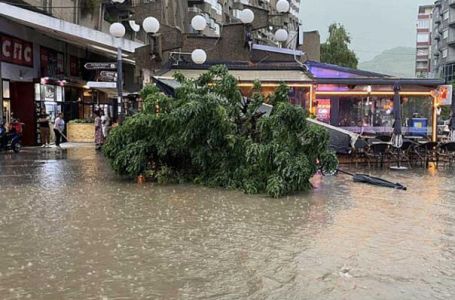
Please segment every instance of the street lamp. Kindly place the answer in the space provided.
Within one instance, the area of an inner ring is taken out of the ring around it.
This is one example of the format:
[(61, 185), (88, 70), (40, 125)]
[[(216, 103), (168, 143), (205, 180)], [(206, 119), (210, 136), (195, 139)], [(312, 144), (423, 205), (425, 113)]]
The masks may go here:
[[(117, 49), (117, 88), (118, 98), (117, 100), (120, 107), (120, 121), (122, 121), (124, 108), (123, 107), (123, 82), (122, 59), (122, 49), (119, 42)], [(116, 22), (111, 25), (109, 29), (110, 34), (116, 38), (120, 39), (124, 37), (126, 30), (122, 23)], [(125, 0), (116, 0), (115, 2), (123, 1)]]
[(286, 0), (279, 0), (276, 4), (276, 8), (279, 14), (280, 13), (287, 13), (289, 11), (290, 7), (290, 5), (288, 1)]
[(253, 11), (249, 9), (244, 9), (240, 12), (240, 16), (239, 16), (242, 23), (247, 24), (251, 24), (254, 20), (254, 16), (255, 18)]
[(192, 18), (191, 23), (192, 28), (197, 31), (202, 31), (206, 28), (207, 24), (207, 23), (206, 19), (203, 16), (197, 15), (196, 16)]
[(202, 49), (197, 49), (192, 52), (191, 57), (194, 63), (199, 64), (204, 64), (207, 58), (207, 56), (206, 52)]
[(288, 37), (289, 36), (287, 31), (284, 29), (278, 29), (275, 33), (275, 38), (278, 42), (282, 42), (287, 41)]

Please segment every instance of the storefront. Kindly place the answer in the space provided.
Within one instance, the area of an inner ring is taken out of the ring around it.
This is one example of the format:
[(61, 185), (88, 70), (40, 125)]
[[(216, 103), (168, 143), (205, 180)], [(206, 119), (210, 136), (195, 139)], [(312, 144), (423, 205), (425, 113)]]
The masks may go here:
[(412, 134), (413, 120), (418, 119), (423, 120), (422, 124), (426, 124), (426, 128), (422, 128), (428, 136), (434, 136), (437, 118), (435, 113), (438, 105), (437, 99), (433, 95), (440, 85), (444, 84), (443, 80), (435, 79), (404, 79), (392, 77), (387, 75), (352, 69), (316, 62), (306, 62), (314, 79), (314, 91), (313, 100), (309, 108), (312, 114), (320, 121), (357, 133), (371, 135), (390, 135), (394, 124), (393, 109), (393, 99), (395, 92), (394, 87), (398, 87), (398, 92), (401, 98), (402, 124), (404, 134)]
[[(288, 67), (284, 68), (278, 64), (268, 63), (261, 64), (254, 67), (247, 64), (236, 63), (235, 65), (231, 66), (228, 65), (229, 73), (235, 77), (238, 81), (238, 85), (243, 96), (250, 97), (254, 90), (254, 85), (256, 81), (260, 81), (261, 85), (261, 93), (266, 100), (284, 81), (290, 89), (289, 95), (290, 103), (307, 108), (311, 105), (311, 99), (313, 92), (313, 86), (312, 79), (306, 73), (302, 71), (300, 66), (295, 65), (291, 68)], [(166, 84), (170, 92), (176, 87), (173, 81), (173, 77), (175, 73), (179, 73), (190, 79), (195, 79), (208, 70), (204, 69), (195, 69), (190, 67), (188, 68), (172, 69), (160, 76), (154, 77), (155, 82), (160, 82), (162, 88), (166, 90)]]
[[(62, 113), (66, 122), (76, 119), (88, 119), (93, 118), (93, 111), (100, 108), (114, 113), (117, 100), (110, 97), (103, 91), (86, 88), (87, 81), (95, 80), (92, 73), (84, 68), (84, 64), (88, 62), (108, 62), (115, 61), (117, 44), (110, 34), (99, 31), (64, 21), (12, 5), (0, 3), (1, 8), (0, 13), (0, 93), (0, 117), (8, 122), (13, 118), (19, 118), (25, 125), (23, 132), (23, 145), (35, 145), (40, 143), (39, 130), (37, 122), (40, 115), (46, 113), (53, 122), (58, 113)], [(144, 45), (127, 39), (122, 39), (122, 46), (125, 62), (134, 63), (130, 58), (135, 49)], [(134, 68), (129, 65), (124, 68), (127, 80), (125, 80), (125, 90), (137, 91), (136, 86), (130, 87), (131, 82), (135, 83)]]

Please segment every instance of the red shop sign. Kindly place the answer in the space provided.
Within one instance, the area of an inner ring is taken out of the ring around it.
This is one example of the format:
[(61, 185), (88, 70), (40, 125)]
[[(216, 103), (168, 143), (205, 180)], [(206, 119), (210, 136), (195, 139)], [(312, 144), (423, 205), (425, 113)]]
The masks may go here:
[(0, 37), (0, 60), (6, 62), (20, 65), (33, 67), (33, 44), (20, 39), (5, 35), (1, 34)]

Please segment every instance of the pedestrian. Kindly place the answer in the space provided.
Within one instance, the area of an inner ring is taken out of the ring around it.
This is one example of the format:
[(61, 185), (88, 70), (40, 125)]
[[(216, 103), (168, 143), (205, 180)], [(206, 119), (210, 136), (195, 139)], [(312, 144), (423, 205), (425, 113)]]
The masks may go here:
[(100, 150), (102, 146), (104, 141), (102, 129), (102, 121), (100, 115), (100, 111), (95, 111), (95, 116), (96, 116), (94, 121), (95, 129), (95, 140), (96, 150)]
[(11, 133), (15, 133), (21, 136), (22, 136), (23, 130), (23, 125), (25, 125), (25, 124), (21, 122), (19, 118), (15, 119), (13, 119), (11, 123), (9, 125), (9, 130)]
[(55, 142), (56, 147), (60, 149), (61, 149), (60, 143), (61, 143), (62, 134), (64, 130), (65, 126), (65, 123), (62, 117), (62, 113), (58, 113), (54, 123)]
[(42, 146), (40, 147), (50, 147), (50, 128), (48, 115), (45, 113), (43, 114), (42, 114), (38, 120), (40, 130), (40, 134)]
[(110, 119), (108, 114), (104, 113), (104, 111), (101, 112), (102, 130), (104, 140), (106, 139), (109, 133), (110, 127), (111, 126)]

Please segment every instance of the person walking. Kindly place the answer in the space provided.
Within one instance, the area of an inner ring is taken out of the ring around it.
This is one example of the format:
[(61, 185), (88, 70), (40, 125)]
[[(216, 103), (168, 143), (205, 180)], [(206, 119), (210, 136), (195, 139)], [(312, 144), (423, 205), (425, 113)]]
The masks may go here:
[(104, 141), (102, 127), (102, 121), (100, 115), (100, 111), (95, 111), (95, 116), (96, 116), (94, 121), (95, 129), (95, 140), (96, 150), (100, 150), (102, 146)]
[(104, 111), (102, 111), (101, 114), (102, 128), (102, 132), (104, 140), (106, 139), (109, 133), (110, 127), (111, 126), (110, 119), (108, 115), (109, 114), (104, 113)]
[(40, 130), (40, 134), (42, 146), (40, 147), (50, 147), (50, 128), (48, 115), (44, 113), (45, 114), (42, 114), (38, 120)]
[(62, 113), (58, 113), (54, 123), (55, 142), (56, 147), (60, 149), (61, 149), (60, 143), (61, 143), (62, 134), (64, 130), (65, 126), (65, 123), (62, 117)]

